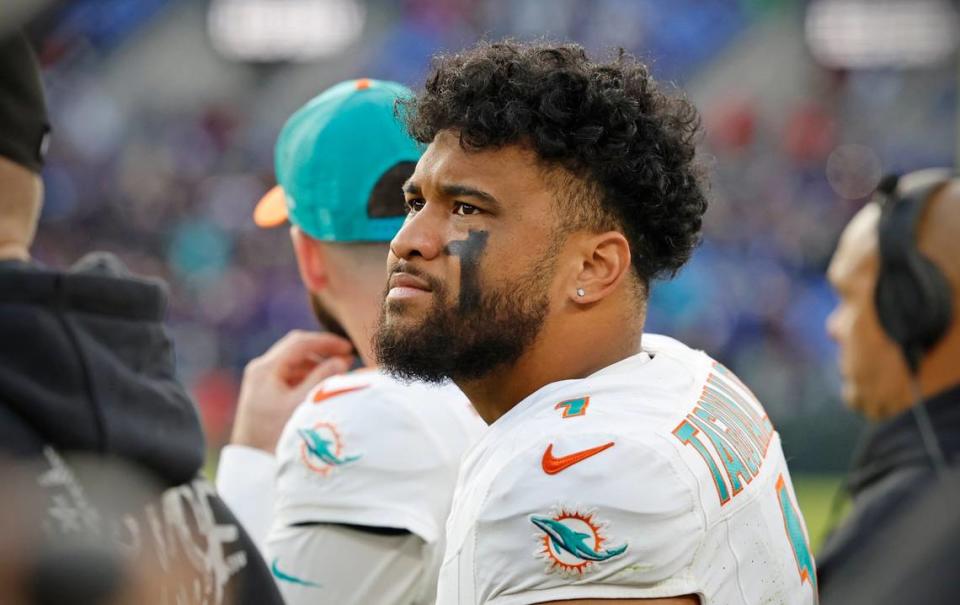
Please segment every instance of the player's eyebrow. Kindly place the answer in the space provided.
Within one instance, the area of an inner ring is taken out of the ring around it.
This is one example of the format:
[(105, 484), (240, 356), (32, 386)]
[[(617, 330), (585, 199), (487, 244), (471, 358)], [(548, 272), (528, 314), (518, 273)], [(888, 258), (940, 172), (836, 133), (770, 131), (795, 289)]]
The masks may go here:
[(439, 187), (442, 194), (448, 197), (470, 197), (484, 201), (490, 205), (499, 208), (500, 204), (498, 200), (492, 195), (482, 190), (465, 185), (455, 184), (444, 184)]
[[(491, 194), (487, 192), (468, 185), (456, 184), (441, 184), (438, 188), (440, 192), (443, 196), (448, 198), (465, 197), (470, 197), (484, 201), (495, 210), (501, 207), (500, 202)], [(403, 186), (403, 191), (408, 194), (418, 196), (422, 195), (422, 190), (420, 186), (411, 180), (406, 182)]]

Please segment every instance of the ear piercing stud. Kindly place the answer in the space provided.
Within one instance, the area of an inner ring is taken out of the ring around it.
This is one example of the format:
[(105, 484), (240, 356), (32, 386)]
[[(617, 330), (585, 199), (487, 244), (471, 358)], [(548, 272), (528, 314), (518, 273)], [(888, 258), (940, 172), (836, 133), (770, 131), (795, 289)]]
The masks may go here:
[(582, 288), (577, 288), (576, 292), (579, 297), (581, 297), (585, 296), (585, 290)]

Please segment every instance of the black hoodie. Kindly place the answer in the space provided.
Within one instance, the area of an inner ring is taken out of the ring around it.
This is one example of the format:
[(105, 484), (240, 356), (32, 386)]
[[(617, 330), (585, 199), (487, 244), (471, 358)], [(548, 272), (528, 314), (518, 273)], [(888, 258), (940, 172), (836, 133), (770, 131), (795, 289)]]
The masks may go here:
[(924, 404), (947, 466), (940, 476), (934, 469), (931, 456), (925, 446), (913, 411), (908, 410), (872, 428), (846, 482), (852, 499), (852, 510), (842, 524), (830, 535), (816, 559), (822, 605), (839, 605), (921, 603), (932, 605), (960, 604), (960, 573), (957, 568), (960, 549), (960, 389), (959, 385), (927, 399)]
[[(166, 586), (155, 602), (266, 604), (282, 602), (271, 579), (251, 540), (200, 473), (205, 453), (203, 434), (193, 401), (175, 378), (173, 348), (162, 323), (167, 298), (160, 282), (132, 277), (112, 255), (90, 255), (69, 272), (48, 270), (32, 264), (9, 261), (0, 263), (0, 453), (41, 464), (37, 481), (49, 494), (50, 506), (45, 524), (54, 532), (68, 533), (77, 529), (65, 520), (64, 510), (83, 511), (96, 507), (97, 494), (84, 494), (83, 486), (97, 483), (87, 462), (77, 472), (70, 459), (79, 453), (100, 460), (118, 459), (131, 464), (148, 480), (163, 490), (112, 520), (109, 515), (72, 515), (89, 519), (84, 531), (117, 534), (117, 526), (124, 527), (120, 541), (158, 558), (159, 570), (173, 556), (189, 561), (194, 577), (177, 579), (178, 586)], [(111, 486), (115, 493), (122, 493), (122, 484)]]

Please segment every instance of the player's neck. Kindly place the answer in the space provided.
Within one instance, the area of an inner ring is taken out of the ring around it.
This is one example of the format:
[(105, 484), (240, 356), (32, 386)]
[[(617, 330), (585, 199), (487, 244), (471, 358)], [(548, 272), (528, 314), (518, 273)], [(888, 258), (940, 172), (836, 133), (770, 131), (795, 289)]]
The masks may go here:
[(920, 366), (919, 383), (921, 393), (924, 398), (930, 397), (952, 388), (960, 384), (960, 367), (957, 363), (957, 359), (960, 359), (960, 321), (955, 321), (946, 334), (937, 345), (924, 359)]
[(546, 325), (536, 341), (515, 364), (498, 369), (480, 379), (456, 381), (457, 386), (467, 395), (482, 418), (489, 424), (495, 421), (525, 398), (546, 385), (563, 380), (583, 378), (639, 352), (643, 325), (642, 317), (628, 322), (598, 319), (575, 321), (562, 320)]
[(357, 354), (365, 368), (377, 368), (376, 358), (372, 348), (373, 332), (377, 323), (377, 314), (375, 309), (373, 313), (361, 313), (345, 315), (341, 324), (354, 345)]
[(378, 321), (381, 299), (378, 285), (351, 293), (332, 303), (335, 317), (353, 344), (357, 355), (366, 368), (376, 368), (377, 364), (372, 345), (373, 337)]

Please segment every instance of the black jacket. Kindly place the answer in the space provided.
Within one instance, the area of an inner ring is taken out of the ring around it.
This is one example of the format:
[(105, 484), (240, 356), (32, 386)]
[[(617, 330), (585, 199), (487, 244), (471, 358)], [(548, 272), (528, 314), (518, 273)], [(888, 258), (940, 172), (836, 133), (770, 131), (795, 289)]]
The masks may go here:
[(960, 437), (960, 389), (959, 385), (924, 402), (948, 466), (946, 474), (938, 475), (924, 446), (914, 415), (910, 410), (874, 427), (848, 479), (852, 500), (851, 512), (842, 524), (827, 540), (817, 560), (821, 602), (825, 605), (920, 603), (927, 605), (960, 603)]
[[(154, 603), (269, 604), (282, 602), (269, 573), (252, 542), (200, 472), (206, 449), (195, 405), (175, 377), (173, 349), (162, 323), (167, 298), (160, 282), (131, 277), (114, 257), (93, 254), (68, 273), (17, 262), (0, 262), (0, 453), (22, 462), (30, 461), (47, 502), (43, 526), (57, 536), (77, 533), (110, 535), (142, 556), (154, 557), (159, 574), (179, 560), (177, 578), (166, 582)], [(140, 476), (126, 483), (122, 477), (103, 485), (111, 460), (122, 460)], [(154, 491), (139, 489), (146, 484), (158, 487)]]

